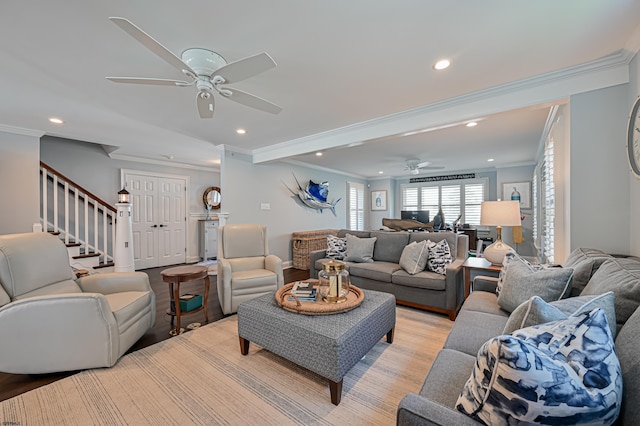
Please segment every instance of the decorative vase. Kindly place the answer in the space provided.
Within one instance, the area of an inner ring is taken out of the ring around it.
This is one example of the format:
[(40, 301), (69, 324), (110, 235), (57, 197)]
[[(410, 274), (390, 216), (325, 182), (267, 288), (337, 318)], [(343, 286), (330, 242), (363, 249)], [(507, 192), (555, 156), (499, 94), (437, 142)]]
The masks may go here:
[(345, 270), (345, 264), (337, 261), (330, 261), (323, 264), (323, 269), (319, 272), (318, 277), (319, 281), (318, 286), (318, 290), (323, 301), (330, 303), (340, 303), (346, 301), (349, 290), (349, 276), (348, 271)]

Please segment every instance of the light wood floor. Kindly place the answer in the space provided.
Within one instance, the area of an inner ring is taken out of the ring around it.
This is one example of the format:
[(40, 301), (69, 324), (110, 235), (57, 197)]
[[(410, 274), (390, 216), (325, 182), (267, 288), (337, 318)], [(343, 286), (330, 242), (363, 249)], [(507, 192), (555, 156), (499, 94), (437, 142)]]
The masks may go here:
[[(156, 295), (156, 305), (157, 311), (156, 322), (153, 328), (144, 335), (129, 351), (130, 352), (138, 350), (169, 338), (170, 318), (166, 313), (170, 300), (168, 288), (168, 284), (162, 281), (161, 271), (168, 267), (160, 267), (143, 270), (148, 274), (151, 286)], [(0, 373), (0, 402), (28, 391), (71, 375), (76, 372), (59, 373), (38, 375), (20, 375)], [(224, 317), (220, 306), (214, 277), (211, 283), (208, 304), (209, 321), (214, 322)], [(309, 271), (294, 269), (284, 269), (284, 282), (289, 282), (309, 278)], [(180, 293), (193, 293), (202, 294), (203, 284), (200, 280), (181, 284)], [(204, 314), (200, 312), (195, 314), (182, 317), (182, 327), (192, 322), (204, 322)]]

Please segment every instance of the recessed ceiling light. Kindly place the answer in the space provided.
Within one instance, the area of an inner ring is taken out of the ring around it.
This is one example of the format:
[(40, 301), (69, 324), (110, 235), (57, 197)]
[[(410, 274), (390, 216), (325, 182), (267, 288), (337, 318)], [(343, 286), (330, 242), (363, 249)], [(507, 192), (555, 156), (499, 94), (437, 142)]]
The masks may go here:
[(491, 162), (495, 161), (494, 160), (493, 158), (490, 158), (486, 161)]
[(377, 172), (380, 174), (381, 174), (385, 173), (382, 171)]
[(469, 121), (466, 125), (466, 127), (473, 127), (477, 126), (478, 123), (474, 121), (470, 122)]
[(315, 155), (319, 157), (323, 155), (323, 153), (321, 152), (316, 152)]
[(242, 135), (246, 134), (246, 130), (241, 128), (240, 128), (236, 130), (236, 133)]
[(62, 124), (65, 122), (62, 119), (54, 117), (52, 117), (48, 119), (51, 123), (58, 124)]
[(434, 64), (433, 68), (437, 70), (443, 70), (447, 68), (451, 65), (451, 61), (447, 59), (443, 59), (438, 61)]

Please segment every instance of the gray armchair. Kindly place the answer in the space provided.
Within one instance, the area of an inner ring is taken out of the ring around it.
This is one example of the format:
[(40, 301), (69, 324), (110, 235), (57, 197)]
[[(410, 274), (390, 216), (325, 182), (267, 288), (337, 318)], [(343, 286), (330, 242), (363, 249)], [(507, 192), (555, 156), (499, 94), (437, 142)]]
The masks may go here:
[(39, 374), (111, 366), (143, 335), (154, 325), (156, 313), (155, 298), (146, 274), (134, 272), (93, 274), (76, 280), (69, 262), (69, 254), (63, 242), (55, 236), (45, 233), (0, 235), (0, 341), (3, 349), (0, 358), (0, 371), (17, 374)]
[(230, 314), (236, 312), (239, 304), (244, 301), (274, 291), (283, 286), (284, 282), (282, 261), (279, 257), (269, 254), (266, 231), (266, 227), (256, 224), (230, 224), (219, 228), (218, 241), (218, 254), (217, 287), (219, 299), (224, 314)]

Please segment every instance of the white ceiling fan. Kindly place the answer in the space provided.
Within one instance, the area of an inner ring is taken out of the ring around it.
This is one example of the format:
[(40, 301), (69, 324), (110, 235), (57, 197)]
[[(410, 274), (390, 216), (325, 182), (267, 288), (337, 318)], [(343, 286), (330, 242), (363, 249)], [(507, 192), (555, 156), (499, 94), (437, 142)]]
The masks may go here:
[(405, 171), (409, 171), (412, 175), (416, 175), (420, 173), (420, 170), (434, 170), (443, 169), (445, 166), (430, 166), (431, 162), (427, 161), (422, 161), (416, 158), (412, 158), (407, 160), (406, 159), (406, 164)]
[(235, 83), (266, 71), (276, 66), (274, 60), (265, 52), (229, 63), (219, 54), (208, 49), (196, 48), (187, 49), (178, 57), (134, 24), (125, 18), (115, 17), (108, 18), (147, 48), (171, 65), (180, 70), (188, 77), (190, 81), (167, 79), (124, 77), (105, 77), (109, 80), (118, 83), (141, 84), (185, 87), (194, 85), (197, 89), (197, 108), (201, 118), (212, 118), (214, 110), (214, 91), (227, 98), (249, 107), (277, 115), (283, 108), (268, 101), (237, 89), (225, 86), (226, 84)]

